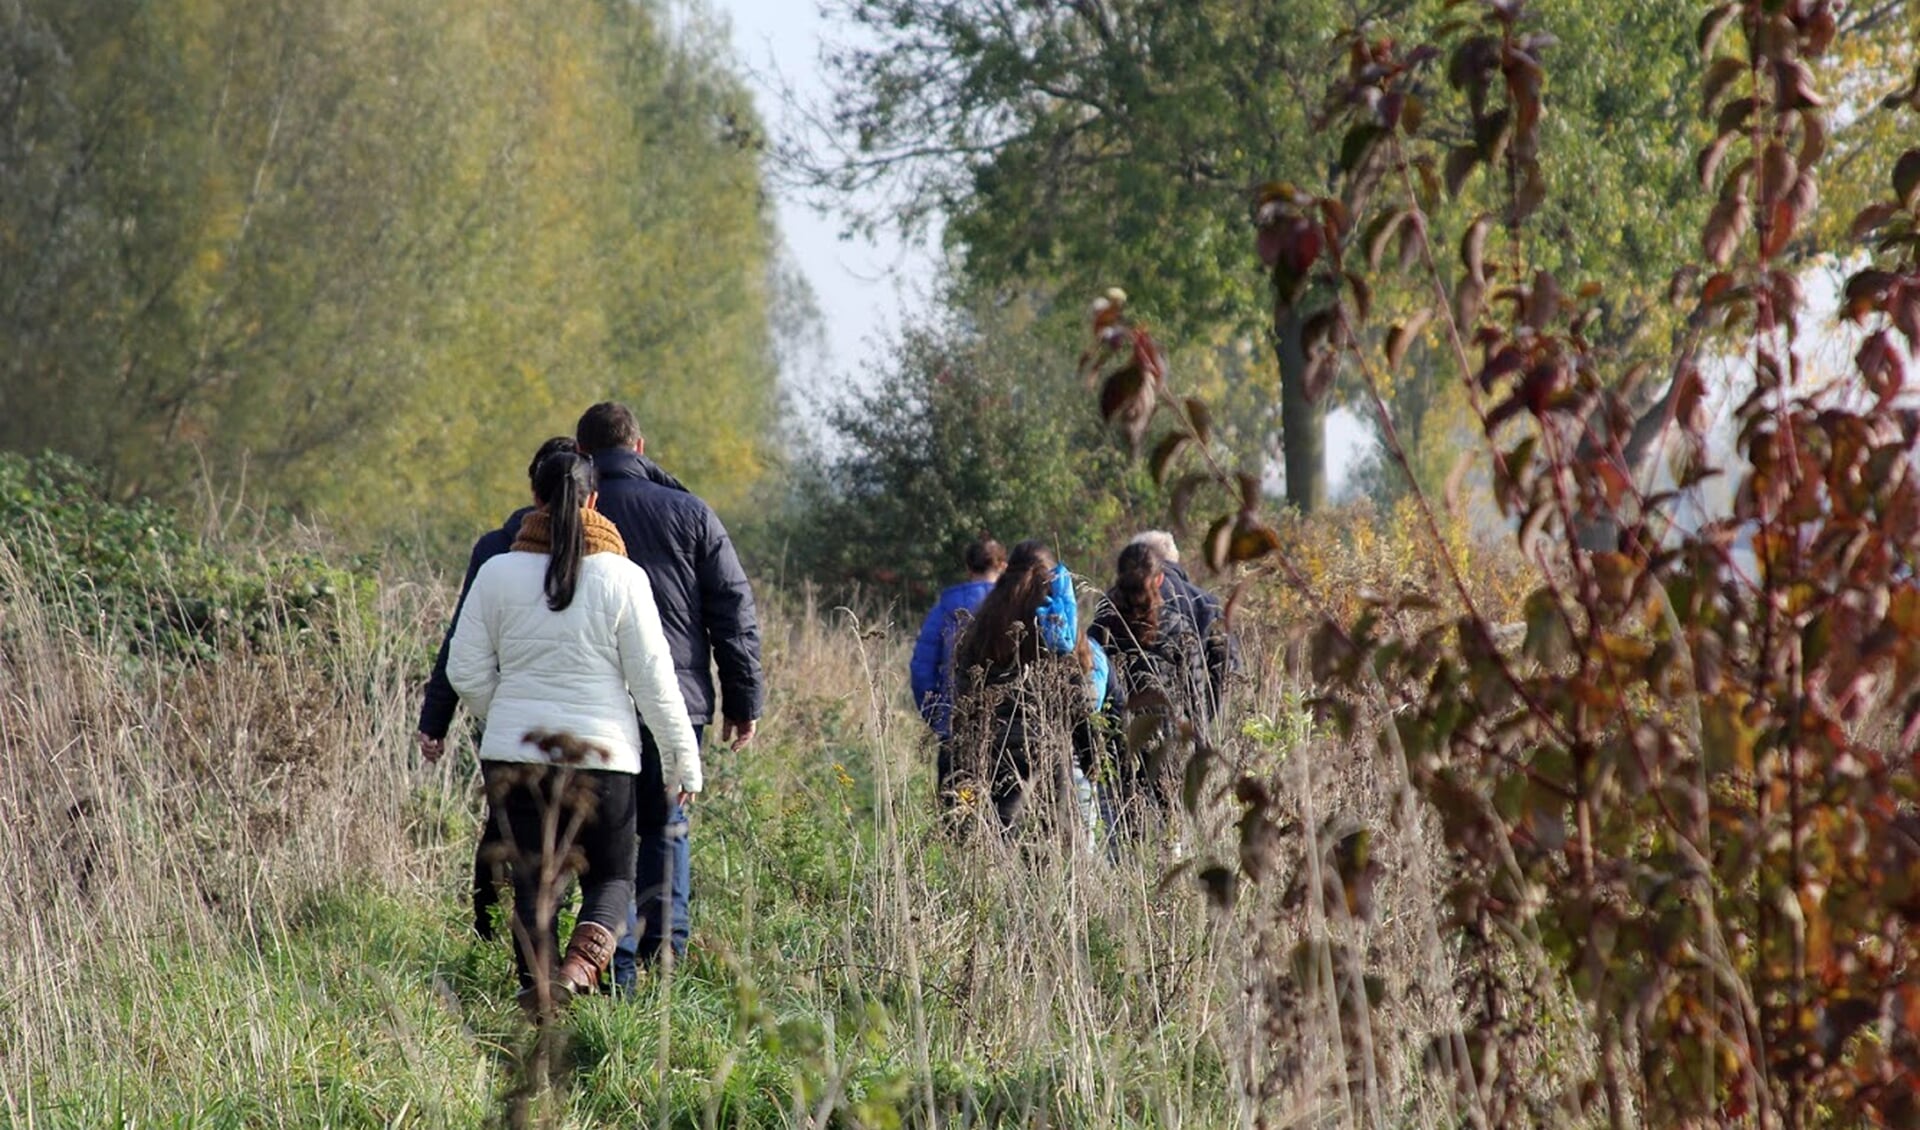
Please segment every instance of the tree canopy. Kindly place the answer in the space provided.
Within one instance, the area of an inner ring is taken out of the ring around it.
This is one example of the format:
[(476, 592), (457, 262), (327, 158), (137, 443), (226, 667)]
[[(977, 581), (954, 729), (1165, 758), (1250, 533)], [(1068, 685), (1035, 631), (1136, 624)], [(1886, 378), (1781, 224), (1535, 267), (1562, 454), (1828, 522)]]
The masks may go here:
[[(859, 25), (873, 44), (835, 57), (841, 90), (835, 121), (844, 148), (819, 171), (828, 184), (892, 186), (907, 223), (940, 215), (970, 277), (990, 286), (1040, 279), (1081, 295), (1118, 285), (1175, 341), (1220, 329), (1275, 336), (1284, 395), (1302, 396), (1303, 373), (1286, 364), (1301, 327), (1279, 315), (1256, 256), (1250, 219), (1263, 187), (1284, 180), (1318, 193), (1333, 185), (1352, 135), (1316, 128), (1344, 109), (1326, 101), (1355, 19), (1415, 41), (1466, 11), (1449, 4), (1404, 0), (1361, 6), (1333, 1), (1206, 0), (1178, 5), (1110, 0), (1031, 6), (967, 0), (844, 0), (834, 9)], [(1535, 50), (1555, 61), (1545, 77), (1541, 176), (1525, 241), (1495, 252), (1502, 274), (1524, 279), (1539, 269), (1609, 281), (1615, 304), (1600, 331), (1622, 347), (1639, 333), (1671, 330), (1665, 284), (1686, 261), (1705, 206), (1696, 190), (1695, 148), (1708, 134), (1685, 78), (1700, 57), (1695, 34), (1704, 7), (1656, 0), (1607, 0), (1542, 10), (1530, 24)], [(1870, 53), (1881, 76), (1910, 73), (1919, 37), (1888, 34), (1915, 21), (1920, 5), (1884, 3), (1854, 14), (1840, 29), (1841, 52)], [(1456, 240), (1483, 211), (1498, 210), (1505, 191), (1430, 167), (1420, 171), (1430, 193), (1459, 198), (1430, 210), (1435, 244)], [(1460, 150), (1502, 148), (1502, 133), (1478, 138), (1469, 98), (1442, 65), (1420, 87), (1418, 111), (1442, 126)], [(1833, 132), (1841, 149), (1889, 146), (1883, 119), (1864, 114)], [(1379, 301), (1395, 301), (1387, 279)]]

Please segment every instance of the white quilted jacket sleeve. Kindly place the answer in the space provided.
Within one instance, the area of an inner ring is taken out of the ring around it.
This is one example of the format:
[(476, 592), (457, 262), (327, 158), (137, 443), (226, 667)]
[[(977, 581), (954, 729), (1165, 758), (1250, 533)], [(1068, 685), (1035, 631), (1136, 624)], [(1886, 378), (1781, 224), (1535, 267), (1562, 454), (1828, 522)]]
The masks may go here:
[(449, 681), (472, 716), (483, 721), (487, 718), (495, 692), (500, 682), (496, 617), (492, 614), (497, 598), (499, 573), (484, 566), (477, 575), (464, 603), (449, 646), (447, 672)]
[(676, 673), (670, 646), (665, 636), (647, 573), (637, 565), (621, 571), (623, 603), (617, 622), (618, 649), (626, 683), (643, 720), (658, 742), (667, 793), (683, 792), (698, 793), (703, 787), (702, 763)]

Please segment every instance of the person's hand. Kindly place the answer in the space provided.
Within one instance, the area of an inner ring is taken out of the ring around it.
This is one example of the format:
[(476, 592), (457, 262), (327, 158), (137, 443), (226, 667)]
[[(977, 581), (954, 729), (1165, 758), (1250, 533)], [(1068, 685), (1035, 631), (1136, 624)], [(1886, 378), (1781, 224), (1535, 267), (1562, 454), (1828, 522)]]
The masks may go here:
[(445, 748), (445, 742), (443, 738), (434, 738), (423, 732), (416, 732), (416, 743), (424, 761), (429, 764), (435, 763), (443, 755)]
[(739, 751), (751, 743), (757, 731), (757, 720), (742, 721), (726, 717), (723, 721), (721, 736), (722, 741), (728, 744), (732, 750)]
[(676, 795), (676, 804), (684, 808), (689, 805), (698, 794), (681, 789)]

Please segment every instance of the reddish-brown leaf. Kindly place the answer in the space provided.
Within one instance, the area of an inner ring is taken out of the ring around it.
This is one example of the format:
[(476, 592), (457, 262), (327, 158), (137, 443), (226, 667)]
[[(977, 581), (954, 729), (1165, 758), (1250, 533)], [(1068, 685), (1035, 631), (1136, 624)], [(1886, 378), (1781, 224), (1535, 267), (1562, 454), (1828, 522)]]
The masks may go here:
[(1814, 214), (1818, 203), (1818, 183), (1815, 175), (1811, 169), (1802, 169), (1787, 194), (1786, 201), (1793, 215), (1796, 227), (1803, 226), (1805, 221)]
[(1375, 109), (1376, 120), (1389, 131), (1398, 127), (1406, 102), (1407, 96), (1403, 91), (1394, 90), (1379, 99)]
[(1228, 550), (1231, 537), (1233, 521), (1232, 516), (1221, 516), (1212, 523), (1203, 542), (1204, 557), (1210, 569), (1217, 574), (1228, 565)]
[(1793, 270), (1776, 268), (1766, 278), (1767, 288), (1772, 297), (1775, 311), (1781, 313), (1798, 310), (1803, 305), (1804, 293), (1798, 276)]
[(1775, 107), (1782, 111), (1807, 111), (1825, 106), (1825, 99), (1818, 93), (1811, 70), (1798, 59), (1783, 60), (1776, 60), (1774, 72), (1776, 87)]
[(1551, 273), (1542, 270), (1537, 272), (1522, 304), (1522, 323), (1538, 331), (1543, 330), (1557, 318), (1562, 296), (1556, 280)]
[(1370, 270), (1378, 271), (1390, 240), (1398, 227), (1409, 218), (1410, 214), (1406, 209), (1388, 211), (1368, 225), (1364, 238), (1367, 260)]
[(1780, 255), (1790, 241), (1796, 229), (1794, 210), (1790, 202), (1782, 200), (1772, 206), (1767, 230), (1761, 242), (1760, 253), (1763, 258), (1771, 259)]
[(1735, 196), (1721, 199), (1711, 211), (1702, 236), (1703, 253), (1714, 266), (1725, 268), (1731, 261), (1734, 253), (1750, 222), (1748, 203), (1744, 197)]
[(1722, 34), (1732, 21), (1737, 11), (1737, 5), (1732, 3), (1724, 3), (1712, 9), (1702, 19), (1696, 32), (1696, 42), (1700, 53), (1704, 56), (1710, 54)]
[(1193, 473), (1180, 477), (1168, 491), (1169, 517), (1175, 531), (1184, 534), (1187, 528), (1189, 512), (1193, 498), (1200, 488), (1213, 480), (1207, 474)]
[(1861, 321), (1868, 314), (1884, 307), (1891, 295), (1892, 288), (1898, 280), (1897, 276), (1884, 270), (1870, 269), (1856, 273), (1847, 281), (1844, 290), (1846, 316), (1854, 322)]
[(1426, 246), (1425, 225), (1422, 217), (1416, 213), (1407, 223), (1400, 226), (1398, 246), (1398, 264), (1403, 271), (1410, 271), (1419, 263), (1422, 253)]
[(1696, 170), (1702, 190), (1711, 190), (1714, 176), (1736, 135), (1732, 134), (1721, 134), (1701, 150), (1696, 162)]
[(1817, 114), (1805, 113), (1798, 116), (1802, 128), (1803, 136), (1799, 152), (1798, 164), (1804, 169), (1813, 168), (1827, 152), (1827, 132), (1823, 119)]
[(1258, 256), (1263, 266), (1270, 270), (1278, 263), (1286, 236), (1283, 227), (1277, 224), (1262, 225), (1257, 231), (1256, 248)]
[(1902, 210), (1899, 206), (1890, 202), (1878, 202), (1863, 209), (1856, 215), (1849, 229), (1849, 237), (1855, 240), (1863, 239), (1878, 229)]
[(1680, 367), (1674, 378), (1678, 385), (1673, 402), (1674, 419), (1684, 428), (1697, 434), (1705, 425), (1705, 409), (1706, 385), (1698, 367), (1692, 364), (1686, 364)]
[(1547, 183), (1539, 163), (1530, 161), (1527, 165), (1526, 171), (1515, 191), (1511, 206), (1511, 222), (1515, 224), (1524, 223), (1545, 201), (1547, 194)]
[(1243, 511), (1235, 520), (1226, 551), (1228, 562), (1237, 563), (1254, 560), (1276, 551), (1281, 547), (1277, 532), (1260, 521), (1251, 512)]
[(1212, 437), (1212, 422), (1211, 411), (1206, 401), (1198, 397), (1186, 397), (1184, 405), (1193, 435), (1202, 446), (1210, 444)]
[(1253, 511), (1258, 509), (1261, 499), (1261, 484), (1259, 478), (1250, 472), (1242, 471), (1235, 476), (1240, 493), (1243, 511)]
[(1389, 369), (1398, 369), (1412, 343), (1431, 318), (1432, 310), (1422, 309), (1415, 312), (1404, 321), (1393, 326), (1387, 336), (1385, 348)]
[(1131, 331), (1134, 363), (1140, 366), (1155, 388), (1164, 387), (1166, 382), (1167, 366), (1165, 354), (1151, 334), (1143, 326), (1137, 326)]
[(1860, 375), (1874, 393), (1880, 406), (1885, 406), (1903, 390), (1905, 381), (1905, 363), (1885, 330), (1870, 335), (1862, 345), (1855, 358)]
[(1147, 376), (1137, 361), (1123, 367), (1107, 377), (1101, 391), (1100, 406), (1103, 419), (1120, 430), (1127, 440), (1136, 457), (1153, 413), (1154, 392)]
[(1184, 431), (1173, 431), (1162, 437), (1155, 445), (1149, 457), (1149, 469), (1156, 483), (1165, 486), (1168, 473), (1175, 459), (1184, 446), (1193, 441), (1192, 437)]
[(1724, 105), (1718, 115), (1716, 130), (1717, 134), (1742, 133), (1746, 131), (1751, 117), (1757, 107), (1756, 100), (1750, 96), (1732, 100)]
[(1484, 301), (1486, 285), (1480, 278), (1468, 274), (1457, 285), (1454, 296), (1454, 313), (1456, 324), (1463, 332), (1476, 324)]
[(1103, 418), (1110, 422), (1121, 412), (1138, 400), (1146, 387), (1145, 374), (1137, 364), (1129, 364), (1109, 375), (1103, 385), (1100, 398), (1100, 410)]
[(1338, 353), (1330, 350), (1310, 354), (1302, 379), (1303, 392), (1309, 404), (1319, 404), (1331, 389), (1338, 366)]
[(1444, 163), (1443, 176), (1447, 192), (1450, 197), (1457, 197), (1474, 168), (1481, 158), (1479, 150), (1471, 146), (1457, 146), (1449, 150)]
[(1758, 191), (1759, 201), (1764, 205), (1769, 205), (1784, 198), (1798, 175), (1798, 167), (1782, 142), (1774, 141), (1768, 145), (1761, 158)]
[(1920, 149), (1912, 149), (1905, 152), (1897, 159), (1892, 176), (1892, 180), (1895, 196), (1903, 208), (1913, 210), (1920, 206)]
[(1895, 328), (1905, 336), (1910, 349), (1920, 352), (1920, 279), (1909, 279), (1889, 296), (1889, 316)]
[(1301, 324), (1301, 348), (1310, 356), (1330, 351), (1339, 344), (1334, 338), (1341, 322), (1338, 308), (1329, 306), (1310, 315)]
[(1701, 289), (1700, 305), (1704, 308), (1713, 306), (1726, 296), (1733, 286), (1734, 278), (1730, 272), (1721, 271), (1710, 277)]
[(1353, 271), (1346, 271), (1344, 275), (1352, 295), (1356, 322), (1363, 323), (1370, 319), (1372, 300), (1372, 291), (1370, 286), (1361, 275)]
[(1490, 391), (1501, 378), (1520, 371), (1526, 364), (1526, 354), (1517, 346), (1509, 345), (1502, 348), (1491, 357), (1476, 376), (1476, 382), (1483, 391)]
[(1713, 119), (1720, 99), (1730, 84), (1749, 71), (1750, 67), (1746, 61), (1728, 56), (1716, 57), (1707, 67), (1702, 82), (1702, 94), (1701, 117), (1705, 119)]
[(1818, 57), (1826, 53), (1838, 32), (1838, 24), (1833, 4), (1819, 3), (1810, 6), (1806, 20), (1801, 24), (1805, 42), (1805, 52), (1810, 57)]
[(1338, 199), (1329, 197), (1318, 200), (1318, 205), (1327, 226), (1336, 238), (1344, 237), (1351, 228), (1351, 218), (1345, 203)]
[(1486, 277), (1485, 264), (1485, 248), (1492, 225), (1490, 216), (1482, 215), (1476, 219), (1463, 235), (1460, 250), (1461, 261), (1470, 276), (1484, 281)]

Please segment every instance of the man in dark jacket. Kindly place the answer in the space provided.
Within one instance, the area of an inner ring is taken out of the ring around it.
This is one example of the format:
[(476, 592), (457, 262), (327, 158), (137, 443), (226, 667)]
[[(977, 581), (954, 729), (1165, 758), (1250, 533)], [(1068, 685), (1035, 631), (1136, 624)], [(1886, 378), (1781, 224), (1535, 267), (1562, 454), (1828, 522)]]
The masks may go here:
[(1209, 716), (1219, 718), (1229, 675), (1239, 668), (1238, 643), (1228, 630), (1223, 605), (1219, 598), (1193, 582), (1180, 563), (1179, 550), (1173, 536), (1166, 531), (1150, 530), (1136, 534), (1130, 543), (1146, 545), (1159, 560), (1162, 568), (1162, 598), (1177, 607), (1191, 623), (1203, 642), (1209, 695)]
[[(514, 511), (499, 528), (482, 535), (473, 546), (455, 608), (424, 691), (415, 740), (426, 762), (435, 762), (442, 754), (459, 699), (446, 674), (451, 637), (468, 593), (480, 568), (493, 558), (509, 551), (523, 519), (533, 508), (529, 506)], [(492, 938), (491, 911), (497, 899), (486, 849), (499, 838), (495, 820), (483, 819), (476, 851), (472, 895), (475, 931), (483, 938)], [(574, 438), (564, 436), (547, 439), (536, 452), (528, 468), (530, 484), (541, 462), (552, 454), (576, 451)], [(684, 492), (686, 488), (675, 478), (650, 461), (641, 460), (648, 479), (667, 488)]]
[[(599, 473), (597, 510), (617, 526), (632, 560), (646, 569), (698, 741), (719, 707), (723, 739), (737, 751), (753, 740), (764, 699), (760, 636), (752, 591), (725, 528), (709, 506), (690, 493), (663, 488), (647, 474), (643, 437), (631, 409), (610, 401), (592, 406), (580, 417), (575, 438), (580, 451), (591, 456)], [(640, 832), (635, 915), (613, 961), (616, 986), (631, 987), (637, 975), (636, 961), (652, 961), (666, 943), (683, 954), (689, 930), (690, 857), (685, 810), (666, 795), (658, 750), (652, 735), (643, 728), (643, 765), (637, 782)], [(717, 703), (712, 673), (717, 667), (719, 684)]]

